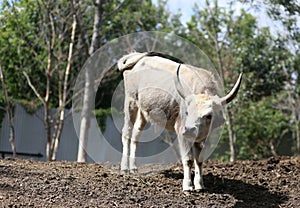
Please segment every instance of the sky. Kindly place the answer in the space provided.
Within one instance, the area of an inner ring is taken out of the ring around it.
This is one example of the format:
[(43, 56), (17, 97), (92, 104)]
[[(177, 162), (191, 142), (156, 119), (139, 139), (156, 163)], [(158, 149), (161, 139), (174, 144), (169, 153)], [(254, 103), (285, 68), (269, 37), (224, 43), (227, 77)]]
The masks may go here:
[[(249, 7), (249, 5), (240, 3), (241, 2), (235, 2), (233, 7), (237, 13), (236, 14), (243, 8), (248, 11), (257, 18), (259, 27), (264, 27), (269, 26), (272, 33), (276, 35), (277, 31), (284, 32), (282, 29), (281, 24), (270, 19), (266, 14), (265, 9), (261, 1), (253, 1), (256, 2), (260, 2), (259, 5), (259, 11), (254, 9), (253, 7)], [(188, 21), (193, 13), (193, 9), (196, 2), (201, 9), (205, 6), (205, 1), (203, 0), (168, 0), (167, 5), (167, 9), (174, 13), (174, 14), (179, 12), (182, 14), (181, 21), (184, 23)], [(228, 7), (230, 0), (218, 0), (218, 2), (219, 6), (224, 7)], [(157, 4), (158, 0), (151, 0), (156, 4)], [(298, 1), (300, 5), (300, 0), (298, 0)], [(299, 19), (299, 25), (300, 23), (300, 17)]]
[[(228, 7), (230, 1), (231, 2), (235, 2), (233, 6), (236, 12), (237, 15), (242, 8), (243, 8), (248, 11), (257, 18), (259, 27), (266, 27), (266, 26), (270, 27), (270, 30), (272, 34), (276, 35), (276, 34), (279, 30), (283, 35), (285, 32), (282, 27), (280, 23), (273, 20), (268, 17), (265, 11), (265, 7), (263, 5), (262, 0), (257, 0), (252, 3), (253, 4), (260, 5), (258, 6), (259, 10), (255, 10), (254, 8), (249, 6), (249, 4), (244, 4), (237, 1), (231, 0), (218, 0), (218, 2), (219, 6), (224, 7)], [(190, 18), (193, 13), (193, 9), (196, 3), (201, 8), (205, 7), (205, 0), (167, 0), (167, 9), (170, 11), (174, 14), (176, 14), (180, 12), (182, 14), (181, 19), (181, 20), (183, 24), (190, 20)], [(158, 0), (152, 0), (153, 3), (158, 4)], [(300, 18), (299, 16), (298, 20), (299, 26), (300, 24)], [(300, 4), (300, 0), (296, 0), (297, 3)], [(0, 4), (1, 4), (3, 0), (0, 0)], [(209, 1), (212, 2), (214, 1)]]

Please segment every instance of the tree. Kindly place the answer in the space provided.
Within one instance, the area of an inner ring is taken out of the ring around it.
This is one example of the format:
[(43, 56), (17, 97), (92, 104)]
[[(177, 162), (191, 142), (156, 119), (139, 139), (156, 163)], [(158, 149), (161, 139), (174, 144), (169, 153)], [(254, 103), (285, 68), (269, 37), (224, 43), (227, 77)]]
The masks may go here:
[[(239, 20), (239, 16), (235, 21), (232, 17), (233, 13), (232, 9), (227, 13), (224, 8), (220, 8), (217, 1), (215, 1), (213, 6), (210, 5), (209, 1), (206, 1), (206, 5), (204, 9), (200, 10), (196, 5), (195, 10), (195, 15), (193, 15), (191, 20), (188, 24), (189, 33), (190, 33), (189, 37), (192, 41), (196, 41), (200, 48), (206, 52), (211, 59), (217, 63), (217, 69), (221, 78), (224, 82), (225, 87), (229, 86), (226, 81), (230, 79), (229, 75), (233, 76), (232, 75), (234, 70), (231, 65), (223, 66), (227, 63), (223, 63), (225, 62), (230, 63), (232, 57), (225, 55), (232, 53), (228, 49), (228, 44), (230, 40), (229, 34)], [(236, 138), (235, 134), (233, 130), (232, 121), (232, 114), (230, 109), (225, 109), (228, 118), (227, 123), (228, 130), (231, 155), (230, 160), (232, 161), (236, 159), (235, 142)], [(225, 79), (225, 74), (227, 76)], [(227, 68), (227, 71), (224, 69)]]
[[(32, 93), (26, 96), (17, 94), (16, 98), (20, 99), (32, 100), (32, 94), (36, 97), (39, 103), (43, 106), (44, 112), (44, 117), (43, 119), (46, 131), (47, 139), (47, 144), (46, 151), (48, 160), (55, 160), (58, 145), (65, 117), (64, 112), (69, 101), (68, 98), (70, 91), (69, 87), (70, 83), (69, 78), (72, 62), (73, 48), (75, 39), (76, 23), (75, 15), (70, 15), (69, 3), (59, 2), (61, 1), (51, 2), (40, 0), (41, 1), (13, 2), (10, 6), (8, 2), (6, 7), (3, 11), (4, 17), (8, 21), (4, 22), (5, 33), (0, 39), (1, 40), (5, 39), (13, 43), (14, 48), (5, 50), (1, 57), (4, 57), (5, 63), (17, 76), (21, 80), (27, 83)], [(7, 51), (16, 55), (12, 61), (5, 57)], [(58, 106), (56, 115), (51, 113), (52, 106)], [(21, 73), (25, 78), (20, 78)], [(63, 59), (67, 59), (66, 63)]]
[(268, 6), (268, 15), (273, 19), (281, 22), (283, 27), (287, 33), (283, 38), (281, 35), (282, 43), (283, 47), (289, 48), (289, 57), (285, 61), (280, 62), (284, 66), (287, 79), (286, 88), (286, 95), (284, 100), (283, 98), (283, 104), (289, 107), (289, 111), (291, 112), (292, 118), (295, 128), (296, 142), (297, 150), (297, 154), (300, 155), (300, 96), (300, 63), (299, 59), (300, 51), (299, 44), (300, 46), (300, 28), (299, 23), (300, 7), (299, 2), (295, 1), (266, 0), (265, 2)]
[[(235, 15), (232, 9), (227, 10), (218, 6), (217, 0), (212, 7), (207, 3), (205, 8), (201, 10), (197, 7), (191, 20), (188, 24), (189, 32), (188, 38), (198, 44), (212, 59), (216, 63), (219, 73), (224, 75), (225, 87), (230, 89), (230, 84), (234, 79), (234, 73), (241, 70), (244, 74), (243, 84), (239, 92), (238, 99), (228, 106), (228, 122), (221, 141), (221, 146), (224, 146), (224, 139), (229, 140), (230, 156), (231, 161), (236, 158), (243, 159), (256, 155), (257, 158), (265, 157), (272, 154), (276, 155), (276, 146), (285, 139), (286, 133), (283, 136), (271, 134), (268, 129), (274, 129), (276, 125), (271, 122), (263, 124), (270, 134), (263, 134), (263, 137), (255, 133), (259, 125), (266, 119), (276, 120), (279, 117), (283, 119), (284, 111), (282, 115), (277, 105), (270, 105), (271, 96), (275, 101), (280, 91), (281, 93), (284, 89), (285, 83), (287, 80), (282, 63), (287, 61), (290, 54), (286, 48), (282, 46), (282, 41), (271, 34), (268, 28), (259, 28), (255, 17), (244, 10), (241, 10), (239, 16)], [(255, 153), (255, 150), (260, 148), (262, 140), (267, 150), (261, 154)], [(285, 119), (280, 129), (290, 129), (283, 132), (290, 132), (291, 127)], [(257, 125), (245, 126), (242, 122), (248, 122), (254, 118), (257, 119)], [(269, 106), (262, 111), (254, 111), (250, 106), (265, 106)], [(249, 154), (245, 156), (245, 149)], [(246, 130), (241, 130), (241, 128), (246, 128)], [(239, 118), (242, 115), (244, 119)]]
[[(92, 32), (91, 42), (89, 45), (89, 57), (102, 45), (112, 39), (129, 33), (147, 30), (152, 30), (160, 26), (166, 30), (170, 29), (170, 23), (166, 20), (169, 18), (169, 14), (164, 11), (161, 4), (157, 9), (150, 1), (133, 1), (129, 0), (125, 1), (101, 1), (97, 0), (95, 5), (93, 34)], [(87, 158), (87, 148), (88, 132), (90, 124), (90, 117), (92, 112), (91, 105), (95, 98), (94, 79), (93, 71), (91, 69), (87, 68), (85, 72), (85, 85), (80, 131), (79, 142), (80, 140), (77, 161), (81, 162), (85, 162)], [(110, 108), (110, 103), (112, 95), (122, 76), (121, 76), (120, 72), (111, 70), (104, 77), (101, 83), (101, 89), (97, 93), (96, 97), (97, 103), (97, 107), (106, 108)], [(171, 24), (177, 21), (174, 17)], [(87, 48), (88, 44), (84, 47)], [(85, 40), (84, 42), (89, 42)]]
[(4, 97), (6, 102), (6, 112), (8, 116), (8, 121), (10, 130), (10, 134), (9, 141), (11, 145), (13, 156), (15, 159), (17, 155), (16, 153), (15, 138), (15, 133), (13, 121), (13, 114), (12, 110), (8, 93), (7, 88), (5, 75), (4, 74), (2, 68), (1, 59), (0, 61), (0, 79), (2, 84), (2, 88), (4, 93)]
[[(80, 162), (86, 162), (87, 158), (87, 153), (88, 133), (90, 125), (90, 119), (92, 111), (92, 104), (95, 92), (94, 87), (94, 80), (93, 69), (86, 68), (85, 73), (85, 81), (84, 90), (83, 107), (81, 115), (80, 133), (79, 138), (79, 143), (77, 161)], [(101, 39), (100, 32), (101, 22), (103, 14), (103, 6), (106, 2), (102, 0), (96, 0), (95, 7), (94, 23), (93, 32), (92, 38), (89, 50), (89, 54), (90, 56), (99, 48), (100, 44), (99, 40)]]
[[(277, 108), (279, 101), (275, 96), (267, 96), (258, 101), (248, 101), (247, 106), (243, 106), (243, 108), (239, 108), (237, 113), (240, 115), (237, 119), (237, 124), (234, 125), (234, 129), (236, 133), (238, 138), (242, 138), (237, 142), (238, 149), (238, 153), (237, 158), (240, 159), (250, 159), (248, 158), (257, 159), (266, 158), (272, 156), (277, 156), (283, 154), (291, 154), (292, 150), (292, 146), (289, 138), (291, 134), (291, 126), (289, 122), (289, 119), (284, 112)], [(290, 145), (289, 149), (285, 148)]]
[[(99, 1), (102, 5), (102, 13), (96, 31), (90, 23), (94, 16), (94, 0), (80, 1), (63, 1), (59, 0), (51, 1), (45, 0), (31, 1), (5, 1), (1, 4), (0, 15), (1, 32), (0, 37), (0, 44), (4, 46), (0, 51), (0, 56), (6, 77), (7, 89), (12, 101), (21, 103), (32, 112), (42, 106), (44, 110), (43, 120), (47, 134), (47, 158), (54, 161), (63, 127), (65, 115), (65, 108), (69, 108), (72, 92), (72, 86), (75, 81), (77, 74), (91, 54), (89, 50), (93, 51), (114, 38), (137, 31), (157, 29), (171, 31), (172, 25), (179, 24), (178, 18), (171, 17), (170, 13), (164, 10), (164, 3), (160, 2), (160, 6), (155, 6), (151, 1), (137, 0), (139, 1), (127, 0)], [(113, 71), (102, 80), (105, 84), (105, 99), (99, 99), (98, 108), (108, 108), (106, 96), (111, 97), (113, 90), (121, 76)], [(51, 113), (53, 108), (57, 108), (57, 113)], [(4, 103), (3, 96), (0, 103)]]

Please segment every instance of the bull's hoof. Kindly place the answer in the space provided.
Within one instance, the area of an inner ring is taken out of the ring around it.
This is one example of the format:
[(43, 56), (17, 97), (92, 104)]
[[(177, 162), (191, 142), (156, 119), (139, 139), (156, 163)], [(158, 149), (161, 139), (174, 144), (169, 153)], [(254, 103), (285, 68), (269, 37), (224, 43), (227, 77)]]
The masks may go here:
[(127, 169), (125, 170), (120, 170), (120, 174), (125, 175), (127, 175), (131, 172)]
[(192, 192), (193, 191), (193, 187), (191, 186), (186, 186), (184, 187), (183, 188), (183, 192)]
[(197, 193), (199, 193), (207, 191), (207, 189), (206, 188), (202, 188), (196, 189), (196, 187), (194, 191)]
[(195, 191), (198, 192), (202, 192), (206, 190), (206, 188), (202, 185), (203, 186), (199, 185), (195, 185)]
[(190, 196), (192, 192), (193, 191), (183, 191), (183, 194), (186, 196)]
[(193, 186), (190, 180), (183, 179), (182, 188), (184, 192), (186, 191), (190, 192), (193, 191)]
[(134, 174), (137, 173), (138, 173), (138, 169), (130, 169), (130, 173)]

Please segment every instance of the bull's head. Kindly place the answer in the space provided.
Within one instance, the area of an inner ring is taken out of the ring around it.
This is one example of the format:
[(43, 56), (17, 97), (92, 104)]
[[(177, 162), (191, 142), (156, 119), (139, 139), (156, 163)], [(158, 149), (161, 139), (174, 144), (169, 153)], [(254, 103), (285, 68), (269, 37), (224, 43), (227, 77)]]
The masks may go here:
[(180, 65), (177, 70), (177, 78), (175, 82), (176, 88), (179, 95), (184, 99), (185, 103), (185, 112), (181, 112), (185, 118), (185, 122), (182, 134), (187, 138), (199, 140), (202, 140), (206, 138), (209, 132), (210, 127), (213, 123), (213, 129), (223, 124), (225, 120), (224, 119), (222, 110), (223, 110), (224, 105), (232, 101), (237, 94), (241, 83), (242, 77), (242, 73), (240, 74), (238, 79), (233, 88), (226, 96), (220, 98), (217, 95), (213, 96), (205, 94), (198, 94), (188, 93), (181, 84), (179, 76), (179, 73)]

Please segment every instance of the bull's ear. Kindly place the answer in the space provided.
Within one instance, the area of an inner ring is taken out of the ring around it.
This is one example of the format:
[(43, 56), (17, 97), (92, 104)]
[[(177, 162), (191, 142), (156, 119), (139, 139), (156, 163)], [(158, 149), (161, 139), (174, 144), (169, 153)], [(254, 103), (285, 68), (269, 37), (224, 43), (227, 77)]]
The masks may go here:
[(183, 99), (185, 99), (187, 95), (185, 92), (185, 91), (180, 81), (179, 74), (179, 72), (181, 65), (180, 63), (179, 65), (176, 72), (176, 77), (174, 81), (175, 81), (175, 86), (178, 93)]
[(242, 79), (243, 74), (241, 72), (239, 76), (239, 77), (232, 90), (225, 96), (221, 98), (221, 102), (223, 106), (224, 105), (230, 103), (236, 96), (240, 87), (240, 86)]

